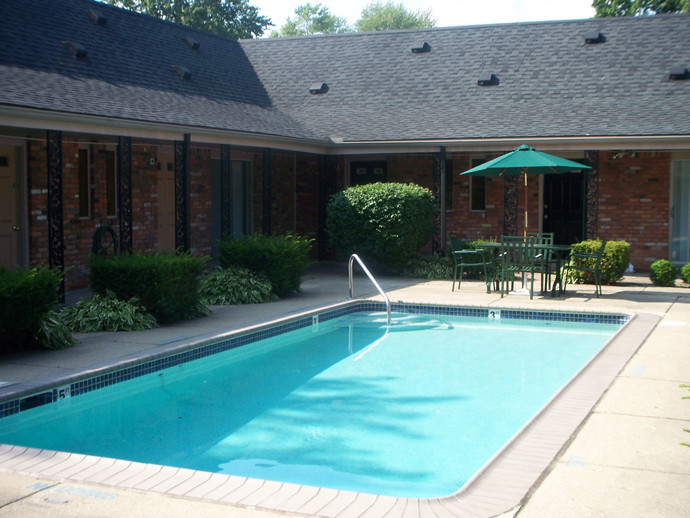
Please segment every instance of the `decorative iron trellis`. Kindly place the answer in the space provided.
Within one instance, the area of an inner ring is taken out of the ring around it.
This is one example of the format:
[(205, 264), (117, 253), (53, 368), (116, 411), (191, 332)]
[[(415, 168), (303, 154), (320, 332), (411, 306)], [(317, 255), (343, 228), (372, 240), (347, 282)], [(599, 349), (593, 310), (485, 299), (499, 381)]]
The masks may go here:
[(263, 153), (263, 161), (262, 165), (263, 169), (262, 182), (262, 225), (263, 231), (266, 235), (270, 235), (272, 230), (272, 222), (271, 218), (272, 214), (271, 201), (272, 197), (271, 182), (272, 160), (272, 152), (270, 148), (264, 148)]
[[(47, 130), (47, 137), (48, 194), (48, 213), (49, 267), (64, 272), (64, 245), (63, 222), (63, 200), (62, 177), (62, 131)], [(64, 303), (65, 285), (63, 276), (58, 293), (60, 301)]]
[(120, 247), (121, 253), (130, 253), (133, 248), (132, 223), (132, 168), (131, 137), (119, 137), (118, 140), (118, 209), (119, 213)]
[(442, 168), (445, 168), (445, 160), (441, 160), (441, 153), (435, 153), (433, 157), (432, 186), (432, 193), (436, 201), (437, 206), (439, 210), (434, 212), (433, 216), (434, 226), (434, 235), (432, 241), (432, 250), (435, 252), (440, 252), (441, 250), (443, 240), (441, 230), (441, 216), (442, 212), (441, 199), (441, 186)]
[(231, 146), (223, 143), (220, 147), (220, 173), (221, 195), (221, 237), (232, 233), (233, 224), (232, 217), (232, 189), (231, 166)]
[(518, 177), (504, 177), (504, 200), (503, 235), (517, 235), (518, 207)]
[(190, 246), (189, 223), (189, 178), (190, 156), (190, 134), (185, 134), (183, 141), (175, 141), (174, 146), (174, 161), (175, 173), (174, 177), (175, 191), (175, 244), (176, 250), (184, 252), (189, 250)]
[(319, 173), (318, 196), (318, 255), (319, 259), (325, 259), (330, 258), (330, 250), (325, 230), (326, 230), (327, 208), (330, 197), (337, 192), (337, 177), (338, 163), (336, 157), (329, 157), (321, 155), (319, 158)]
[(593, 150), (585, 151), (585, 163), (593, 169), (586, 172), (586, 204), (585, 208), (586, 212), (586, 239), (596, 239), (598, 235), (598, 194), (599, 172), (600, 163), (599, 162), (600, 155), (599, 151)]

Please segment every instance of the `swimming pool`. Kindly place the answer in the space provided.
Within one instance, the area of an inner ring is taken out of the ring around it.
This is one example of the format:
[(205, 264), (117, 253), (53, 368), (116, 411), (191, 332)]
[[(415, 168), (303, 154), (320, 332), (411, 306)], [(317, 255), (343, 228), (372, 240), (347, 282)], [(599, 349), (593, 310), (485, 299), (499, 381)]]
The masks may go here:
[[(137, 375), (137, 380), (92, 391), (109, 380), (93, 379), (70, 385), (70, 395), (89, 393), (3, 419), (0, 441), (54, 450), (79, 451), (88, 454), (220, 472), (256, 478), (407, 497), (439, 497), (454, 492), (506, 442), (627, 320), (627, 316), (505, 311), (499, 320), (494, 309), (407, 307), (407, 311), (436, 313), (405, 318), (407, 324), (394, 325), (390, 331), (367, 315), (323, 314), (180, 354), (183, 358), (163, 358), (135, 370), (109, 375), (121, 381)], [(69, 420), (79, 433), (47, 434), (40, 427)], [(230, 350), (195, 363), (181, 361), (223, 349)], [(23, 401), (24, 408), (55, 396), (45, 393)], [(342, 465), (332, 463), (335, 452), (346, 454)], [(98, 439), (94, 445), (83, 445), (84, 434)], [(559, 321), (566, 324), (559, 339), (554, 333)], [(108, 403), (108, 420), (96, 410)], [(583, 333), (597, 338), (584, 347)], [(431, 337), (420, 350), (419, 334)], [(196, 446), (189, 446), (189, 436), (199, 439)], [(189, 456), (201, 458), (201, 464), (190, 463)], [(143, 396), (153, 387), (157, 395)], [(270, 352), (272, 360), (267, 362), (264, 352)], [(553, 373), (552, 365), (565, 368)], [(574, 338), (568, 346), (563, 336)], [(488, 332), (498, 333), (487, 341)], [(461, 448), (461, 439), (471, 446)]]

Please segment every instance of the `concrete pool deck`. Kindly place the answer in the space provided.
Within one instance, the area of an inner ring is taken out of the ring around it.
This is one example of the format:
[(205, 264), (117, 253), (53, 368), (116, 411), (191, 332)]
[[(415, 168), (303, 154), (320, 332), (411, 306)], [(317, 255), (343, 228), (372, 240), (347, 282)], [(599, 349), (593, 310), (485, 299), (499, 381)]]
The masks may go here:
[[(354, 504), (349, 493), (330, 490), (300, 495), (301, 504), (280, 505), (296, 487), (268, 482), (231, 487), (225, 478), (210, 490), (214, 475), (201, 479), (199, 472), (144, 466), (133, 476), (131, 463), (0, 447), (0, 516), (190, 516), (266, 517), (271, 516), (492, 516), (496, 499), (523, 491), (506, 516), (534, 517), (555, 516), (686, 516), (690, 503), (690, 448), (679, 444), (690, 441), (690, 400), (680, 399), (690, 393), (679, 385), (690, 384), (690, 289), (654, 287), (643, 274), (625, 278), (620, 285), (605, 287), (603, 298), (595, 299), (592, 285), (570, 287), (567, 295), (556, 298), (512, 295), (486, 294), (482, 283), (463, 281), (460, 291), (450, 292), (450, 282), (388, 278), (378, 279), (392, 301), (550, 310), (635, 313), (642, 335), (626, 346), (631, 353), (611, 353), (615, 360), (609, 367), (616, 372), (589, 396), (594, 402), (576, 411), (573, 431), (547, 453), (546, 465), (529, 466), (541, 453), (538, 445), (516, 461), (522, 470), (538, 470), (534, 481), (525, 489), (513, 489), (510, 477), (493, 490), (493, 501), (481, 506), (482, 494), (476, 495), (474, 507), (436, 502), (397, 502), (387, 497), (359, 498)], [(54, 384), (56, 380), (184, 343), (282, 318), (347, 300), (347, 269), (318, 267), (307, 272), (300, 294), (282, 301), (264, 305), (215, 308), (213, 316), (144, 332), (79, 335), (80, 343), (72, 349), (29, 353), (3, 358), (0, 371), (0, 398)], [(356, 277), (355, 293), (358, 298), (376, 295), (367, 278)], [(513, 476), (511, 467), (503, 476)]]

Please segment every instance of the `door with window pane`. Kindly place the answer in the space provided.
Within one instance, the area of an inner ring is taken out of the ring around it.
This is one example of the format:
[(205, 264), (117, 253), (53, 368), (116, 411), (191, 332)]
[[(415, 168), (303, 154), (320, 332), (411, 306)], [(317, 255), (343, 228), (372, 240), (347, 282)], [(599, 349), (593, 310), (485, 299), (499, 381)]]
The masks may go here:
[(689, 247), (690, 237), (690, 160), (677, 160), (672, 162), (671, 181), (671, 231), (670, 260), (675, 263), (684, 264), (690, 261), (690, 251)]

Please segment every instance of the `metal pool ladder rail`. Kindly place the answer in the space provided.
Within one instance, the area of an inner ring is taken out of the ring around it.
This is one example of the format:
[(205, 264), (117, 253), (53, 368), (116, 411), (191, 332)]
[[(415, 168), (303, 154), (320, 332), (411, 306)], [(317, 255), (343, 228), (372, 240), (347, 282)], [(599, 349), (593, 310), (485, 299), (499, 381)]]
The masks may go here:
[(354, 298), (353, 262), (356, 259), (364, 272), (384, 299), (386, 305), (387, 319), (387, 325), (391, 327), (391, 304), (389, 299), (368, 269), (357, 254), (352, 254), (349, 260), (348, 266), (349, 280), (349, 298)]

